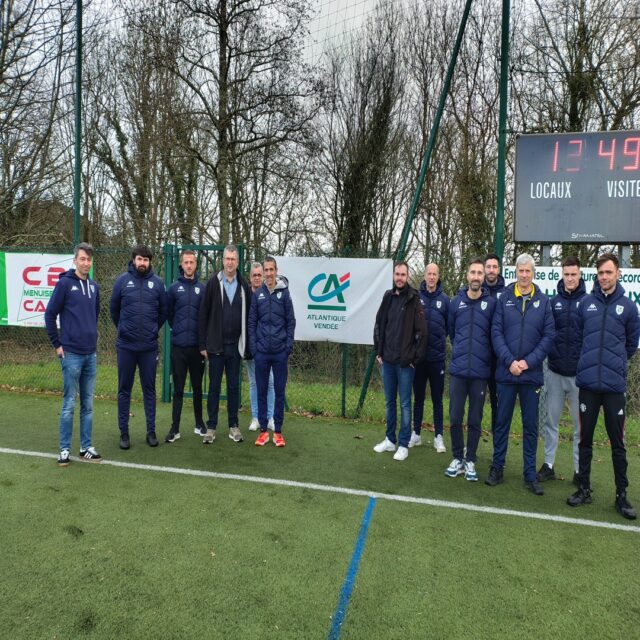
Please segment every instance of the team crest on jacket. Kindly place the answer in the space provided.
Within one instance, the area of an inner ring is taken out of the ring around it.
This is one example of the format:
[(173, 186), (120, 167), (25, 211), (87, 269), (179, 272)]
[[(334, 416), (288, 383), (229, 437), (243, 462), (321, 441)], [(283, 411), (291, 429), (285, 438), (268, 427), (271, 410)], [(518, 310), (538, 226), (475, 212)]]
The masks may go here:
[(194, 290), (195, 294), (198, 295), (199, 295), (200, 291), (200, 288), (199, 287), (195, 287)]
[(616, 313), (617, 315), (621, 315), (623, 313), (624, 307), (621, 305), (616, 305)]
[(540, 301), (538, 300), (536, 300), (533, 304), (534, 308), (538, 308), (539, 306)]
[(500, 299), (500, 298), (502, 294), (502, 292), (498, 292), (496, 295), (496, 298), (499, 299)]
[(280, 292), (279, 291), (276, 295), (277, 299), (280, 299), (282, 297), (282, 293)]
[(481, 304), (481, 308), (483, 311), (487, 308), (488, 304), (486, 301), (482, 301)]
[(439, 299), (436, 303), (436, 307), (439, 309), (441, 308), (442, 304), (442, 303)]
[(91, 292), (93, 293), (95, 292), (95, 288), (93, 284), (91, 284), (90, 287)]
[(148, 286), (151, 290), (152, 289), (154, 285), (155, 284), (151, 281), (148, 282)]

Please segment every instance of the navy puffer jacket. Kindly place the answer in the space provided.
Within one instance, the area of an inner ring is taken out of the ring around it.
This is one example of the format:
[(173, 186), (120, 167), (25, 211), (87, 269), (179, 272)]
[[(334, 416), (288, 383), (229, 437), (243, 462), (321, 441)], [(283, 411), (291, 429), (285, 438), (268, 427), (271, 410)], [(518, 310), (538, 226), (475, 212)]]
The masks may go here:
[(144, 275), (140, 275), (135, 268), (131, 261), (127, 272), (120, 275), (115, 282), (110, 303), (110, 313), (113, 321), (118, 330), (116, 347), (132, 351), (146, 351), (158, 349), (158, 334), (167, 317), (167, 303), (165, 286), (161, 279), (155, 275), (152, 268)]
[(447, 326), (450, 302), (448, 296), (443, 292), (442, 283), (438, 281), (435, 292), (428, 292), (426, 282), (423, 280), (420, 285), (419, 293), (426, 324), (427, 344), (424, 360), (428, 362), (433, 362), (444, 361), (446, 356), (446, 348)]
[(198, 320), (200, 305), (204, 295), (205, 285), (198, 280), (198, 275), (191, 279), (187, 278), (181, 273), (176, 282), (172, 283), (167, 292), (168, 306), (168, 321), (172, 329), (171, 341), (174, 346), (186, 348), (198, 346)]
[[(543, 386), (543, 362), (552, 346), (555, 335), (555, 327), (549, 299), (543, 294), (538, 286), (534, 285), (532, 298), (527, 301), (523, 311), (523, 300), (520, 294), (516, 295), (516, 284), (509, 285), (498, 299), (492, 327), (492, 339), (494, 350), (497, 356), (496, 382), (508, 384), (529, 384), (537, 386)], [(508, 369), (515, 360), (525, 360), (529, 368), (518, 376), (513, 376)]]
[(488, 290), (483, 287), (479, 298), (474, 300), (468, 297), (468, 286), (465, 286), (450, 302), (448, 323), (449, 327), (449, 335), (452, 345), (452, 356), (449, 370), (451, 375), (468, 379), (489, 379), (491, 372), (492, 349), (491, 342), (491, 327), (497, 299), (491, 297)]
[(556, 334), (554, 342), (548, 356), (548, 364), (551, 371), (563, 376), (575, 376), (581, 346), (577, 338), (575, 330), (575, 320), (580, 302), (586, 295), (586, 286), (584, 280), (580, 277), (578, 287), (570, 293), (565, 290), (564, 282), (560, 280), (557, 287), (558, 294), (551, 299), (551, 306), (554, 318)]
[(636, 351), (640, 334), (640, 323), (637, 306), (626, 297), (624, 288), (618, 283), (613, 293), (608, 296), (604, 295), (597, 281), (593, 289), (593, 293), (583, 298), (578, 309), (575, 327), (581, 350), (577, 368), (576, 383), (578, 387), (597, 392), (623, 393), (626, 389), (626, 384), (628, 361)]
[(253, 293), (249, 313), (248, 321), (250, 349), (252, 354), (260, 353), (273, 354), (284, 351), (290, 355), (293, 349), (296, 320), (286, 278), (278, 275), (274, 289), (271, 293), (265, 283)]

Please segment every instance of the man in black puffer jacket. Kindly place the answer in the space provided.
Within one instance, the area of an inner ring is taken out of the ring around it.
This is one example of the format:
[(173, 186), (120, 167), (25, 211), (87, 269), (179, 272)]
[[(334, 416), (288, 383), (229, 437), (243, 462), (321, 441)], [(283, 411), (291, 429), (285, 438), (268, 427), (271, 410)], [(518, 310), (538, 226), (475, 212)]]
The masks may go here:
[(132, 252), (132, 258), (127, 271), (117, 278), (113, 290), (110, 305), (111, 318), (118, 330), (116, 343), (118, 363), (118, 419), (120, 431), (120, 449), (130, 449), (129, 426), (129, 417), (131, 394), (136, 368), (138, 368), (142, 387), (146, 420), (147, 442), (152, 448), (158, 445), (155, 422), (156, 410), (156, 391), (155, 384), (158, 356), (158, 338), (159, 332), (167, 317), (167, 307), (166, 292), (163, 281), (154, 273), (151, 264), (153, 254), (146, 245), (137, 245)]

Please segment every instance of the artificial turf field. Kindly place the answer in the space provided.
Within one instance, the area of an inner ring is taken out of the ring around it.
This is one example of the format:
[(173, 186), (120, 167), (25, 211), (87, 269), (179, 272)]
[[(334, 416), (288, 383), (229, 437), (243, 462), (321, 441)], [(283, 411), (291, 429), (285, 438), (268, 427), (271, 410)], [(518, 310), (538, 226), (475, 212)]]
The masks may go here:
[[(287, 448), (255, 447), (244, 427), (245, 442), (236, 445), (220, 428), (217, 441), (208, 448), (192, 432), (192, 420), (184, 420), (182, 440), (153, 449), (145, 445), (142, 406), (133, 404), (131, 451), (119, 451), (115, 402), (95, 402), (94, 443), (106, 460), (102, 466), (75, 461), (67, 468), (56, 467), (60, 397), (0, 393), (0, 401), (0, 638), (435, 638), (640, 637), (639, 525), (623, 520), (613, 509), (613, 476), (608, 447), (597, 448), (593, 464), (594, 505), (573, 510), (563, 504), (573, 489), (569, 479), (545, 483), (545, 497), (534, 497), (522, 487), (520, 442), (511, 440), (504, 484), (491, 489), (482, 482), (490, 462), (491, 442), (481, 442), (478, 465), (482, 481), (474, 484), (442, 475), (451, 455), (437, 454), (430, 445), (412, 449), (406, 462), (394, 462), (391, 454), (375, 454), (371, 447), (383, 437), (383, 426), (286, 416)], [(640, 455), (637, 446), (629, 447), (630, 500), (639, 508)], [(561, 443), (556, 468), (571, 478), (570, 443)], [(163, 438), (169, 425), (169, 406), (158, 406), (158, 436)], [(354, 578), (351, 595), (344, 589), (347, 577)], [(616, 529), (592, 526), (599, 523), (621, 525)], [(270, 483), (275, 479), (294, 481), (294, 485)], [(190, 419), (190, 404), (182, 415)]]

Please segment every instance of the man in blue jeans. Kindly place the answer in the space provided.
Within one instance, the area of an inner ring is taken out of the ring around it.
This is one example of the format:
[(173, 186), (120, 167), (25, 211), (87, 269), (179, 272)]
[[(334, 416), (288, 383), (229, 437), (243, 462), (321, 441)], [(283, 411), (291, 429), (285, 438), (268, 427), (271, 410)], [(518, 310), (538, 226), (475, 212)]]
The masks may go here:
[[(393, 288), (385, 292), (379, 309), (376, 316), (374, 331), (374, 348), (377, 354), (377, 362), (381, 364), (386, 406), (386, 438), (373, 448), (378, 453), (395, 451), (394, 459), (400, 461), (407, 459), (411, 433), (411, 398), (415, 367), (425, 353), (427, 337), (424, 315), (418, 292), (408, 284), (409, 276), (408, 265), (404, 260), (394, 264), (393, 278), (394, 284)], [(397, 416), (396, 395), (400, 395), (401, 413), (400, 437), (396, 437)]]
[[(93, 401), (96, 375), (97, 324), (99, 313), (99, 286), (89, 277), (93, 256), (93, 247), (86, 243), (79, 243), (74, 250), (74, 268), (62, 274), (55, 287), (45, 313), (45, 323), (48, 336), (61, 363), (64, 389), (63, 404), (60, 419), (60, 453), (57, 463), (61, 468), (69, 465), (75, 403), (78, 390), (80, 395), (80, 459), (91, 462), (101, 462), (102, 458), (92, 445)], [(58, 317), (60, 322), (60, 332), (55, 324)]]
[(538, 415), (539, 395), (543, 382), (543, 362), (552, 346), (555, 335), (555, 327), (550, 301), (533, 282), (535, 267), (533, 259), (529, 254), (521, 254), (516, 261), (516, 282), (508, 286), (498, 300), (492, 327), (492, 343), (498, 359), (496, 373), (498, 404), (496, 425), (493, 434), (494, 451), (492, 465), (485, 483), (492, 487), (502, 482), (510, 429), (516, 398), (519, 396), (523, 430), (523, 474), (526, 488), (535, 495), (544, 495), (536, 475), (536, 457), (538, 430)]

